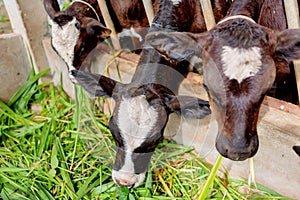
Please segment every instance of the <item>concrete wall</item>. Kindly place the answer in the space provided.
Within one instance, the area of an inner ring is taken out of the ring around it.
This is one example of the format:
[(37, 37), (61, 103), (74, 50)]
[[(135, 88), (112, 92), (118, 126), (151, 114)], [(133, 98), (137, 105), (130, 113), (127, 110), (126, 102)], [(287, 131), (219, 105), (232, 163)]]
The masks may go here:
[(22, 36), (19, 34), (12, 33), (14, 34), (6, 34), (0, 35), (0, 53), (1, 57), (0, 62), (0, 78), (1, 82), (0, 93), (0, 99), (7, 102), (18, 89), (26, 80), (28, 76), (31, 69), (31, 64), (27, 52)]
[[(43, 0), (35, 0), (34, 2), (31, 0), (4, 0), (5, 7), (9, 16), (12, 28), (14, 33), (21, 34), (25, 43), (32, 60), (33, 65), (36, 73), (37, 73), (49, 67), (43, 47), (42, 43), (43, 39), (48, 33), (48, 28), (47, 15), (44, 9), (43, 4)], [(42, 77), (46, 80), (52, 79), (49, 73), (48, 77)]]

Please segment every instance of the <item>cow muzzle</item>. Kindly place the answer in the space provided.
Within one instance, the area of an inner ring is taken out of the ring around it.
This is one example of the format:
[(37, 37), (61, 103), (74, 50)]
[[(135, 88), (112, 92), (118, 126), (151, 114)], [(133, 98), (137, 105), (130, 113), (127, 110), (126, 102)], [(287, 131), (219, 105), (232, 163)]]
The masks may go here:
[(249, 138), (242, 137), (238, 136), (233, 137), (229, 140), (223, 133), (219, 133), (216, 140), (216, 147), (218, 151), (221, 155), (234, 161), (242, 161), (251, 157), (252, 157), (256, 154), (259, 145), (258, 138), (257, 134), (253, 135)]
[(135, 174), (125, 171), (119, 171), (113, 170), (112, 172), (112, 176), (113, 180), (117, 185), (121, 187), (134, 188), (140, 186), (143, 181), (145, 177), (145, 173)]

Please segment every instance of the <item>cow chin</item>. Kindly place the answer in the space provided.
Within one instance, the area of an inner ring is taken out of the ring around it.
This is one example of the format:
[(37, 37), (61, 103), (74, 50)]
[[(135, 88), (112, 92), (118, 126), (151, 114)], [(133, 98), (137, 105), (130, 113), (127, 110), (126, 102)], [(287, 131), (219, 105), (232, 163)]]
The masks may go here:
[(143, 173), (137, 174), (131, 173), (127, 171), (119, 171), (113, 170), (112, 172), (112, 176), (113, 180), (118, 186), (122, 187), (133, 188), (137, 187), (143, 183), (145, 176), (145, 172)]

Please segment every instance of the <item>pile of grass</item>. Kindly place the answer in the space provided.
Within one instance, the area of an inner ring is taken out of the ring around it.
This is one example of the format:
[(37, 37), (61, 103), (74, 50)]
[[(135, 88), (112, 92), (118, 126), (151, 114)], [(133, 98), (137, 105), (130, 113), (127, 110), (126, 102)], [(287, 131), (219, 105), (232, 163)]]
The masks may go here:
[[(40, 199), (44, 200), (51, 199), (140, 199), (198, 199), (203, 187), (212, 167), (206, 163), (194, 152), (192, 147), (187, 147), (176, 144), (168, 140), (163, 141), (157, 149), (152, 159), (145, 181), (140, 187), (132, 189), (116, 187), (111, 178), (111, 173), (115, 152), (114, 143), (107, 127), (109, 116), (102, 114), (100, 105), (104, 99), (96, 99), (97, 103), (91, 103), (79, 87), (76, 87), (76, 104), (66, 96), (61, 87), (55, 87), (50, 83), (37, 84), (37, 80), (49, 71), (45, 70), (36, 76), (32, 71), (27, 81), (11, 99), (8, 103), (0, 102), (0, 193), (1, 199)], [(246, 186), (246, 182), (225, 178), (215, 177), (213, 181), (213, 187), (209, 189), (207, 199), (285, 199), (275, 192), (258, 185), (258, 189), (250, 190), (246, 193), (239, 193), (240, 189)]]

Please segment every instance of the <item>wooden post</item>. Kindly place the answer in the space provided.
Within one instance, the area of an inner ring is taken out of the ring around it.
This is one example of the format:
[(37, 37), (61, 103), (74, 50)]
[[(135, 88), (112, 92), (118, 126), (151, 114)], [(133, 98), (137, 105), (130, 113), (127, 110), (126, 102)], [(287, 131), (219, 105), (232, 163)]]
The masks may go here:
[(120, 50), (121, 48), (121, 46), (116, 34), (116, 30), (115, 29), (114, 24), (111, 18), (107, 7), (106, 2), (105, 0), (97, 0), (103, 17), (107, 28), (108, 28), (112, 31), (111, 36), (112, 43), (113, 45), (116, 50)]
[[(284, 4), (285, 10), (286, 15), (288, 24), (288, 28), (293, 29), (299, 28), (300, 22), (299, 17), (299, 13), (297, 0), (284, 0)], [(298, 92), (298, 96), (299, 102), (300, 104), (300, 60), (296, 60), (295, 62), (294, 60), (294, 65), (296, 80)]]
[(151, 0), (143, 0), (143, 3), (146, 13), (149, 23), (150, 27), (151, 25), (151, 24), (154, 18), (154, 11), (153, 7), (152, 2)]
[(202, 10), (204, 17), (205, 22), (206, 24), (207, 30), (209, 30), (214, 27), (216, 23), (215, 20), (210, 0), (200, 0), (200, 2)]

